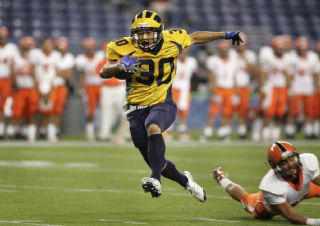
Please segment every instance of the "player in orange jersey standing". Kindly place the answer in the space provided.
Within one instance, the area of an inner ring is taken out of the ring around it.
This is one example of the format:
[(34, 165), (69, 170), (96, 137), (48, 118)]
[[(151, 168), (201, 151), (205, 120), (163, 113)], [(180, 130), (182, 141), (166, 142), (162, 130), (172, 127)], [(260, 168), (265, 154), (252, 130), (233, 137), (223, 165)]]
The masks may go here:
[(100, 51), (96, 51), (96, 41), (92, 38), (85, 38), (82, 42), (82, 46), (84, 53), (77, 56), (76, 59), (76, 66), (80, 74), (80, 82), (79, 86), (81, 94), (86, 102), (87, 115), (86, 130), (86, 135), (88, 140), (91, 141), (95, 140), (95, 132), (94, 117), (96, 108), (99, 102), (100, 96), (100, 89), (102, 84), (102, 80), (97, 72), (97, 67), (100, 62), (105, 58), (104, 54)]

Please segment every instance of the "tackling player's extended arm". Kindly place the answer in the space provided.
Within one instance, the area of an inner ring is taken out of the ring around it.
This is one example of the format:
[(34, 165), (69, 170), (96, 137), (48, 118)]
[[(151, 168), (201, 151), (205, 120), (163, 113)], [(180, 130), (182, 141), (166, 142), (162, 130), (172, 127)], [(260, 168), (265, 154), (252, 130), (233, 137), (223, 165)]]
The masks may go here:
[(218, 32), (202, 31), (198, 31), (189, 35), (193, 44), (201, 44), (216, 40), (221, 39), (230, 39), (232, 40), (232, 44), (236, 43), (238, 45), (243, 42), (239, 34), (241, 32), (236, 32), (232, 31), (228, 32)]
[(320, 186), (320, 175), (318, 176), (314, 179), (313, 180), (312, 182), (317, 185)]
[(288, 202), (285, 202), (275, 206), (271, 206), (277, 211), (278, 211), (287, 219), (292, 223), (295, 224), (299, 224), (316, 225), (320, 225), (320, 219), (316, 219), (308, 218), (304, 216), (297, 214), (294, 209)]

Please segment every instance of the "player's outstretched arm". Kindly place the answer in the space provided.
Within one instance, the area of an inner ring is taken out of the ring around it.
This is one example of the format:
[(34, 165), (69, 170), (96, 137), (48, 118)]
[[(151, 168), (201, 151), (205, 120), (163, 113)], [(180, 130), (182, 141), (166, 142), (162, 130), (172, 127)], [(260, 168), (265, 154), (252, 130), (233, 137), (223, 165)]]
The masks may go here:
[(240, 32), (239, 31), (235, 32), (236, 31), (224, 32), (216, 32), (202, 31), (198, 31), (191, 34), (190, 35), (190, 39), (191, 37), (192, 44), (200, 44), (205, 43), (216, 40), (221, 39), (231, 39), (233, 44), (241, 45), (239, 44), (243, 42), (243, 41), (240, 36)]
[(312, 225), (316, 225), (320, 226), (320, 219), (316, 219), (308, 218), (304, 216), (297, 214), (292, 206), (287, 202), (280, 204), (272, 207), (278, 211), (281, 212), (282, 215), (292, 223), (295, 224), (303, 224)]

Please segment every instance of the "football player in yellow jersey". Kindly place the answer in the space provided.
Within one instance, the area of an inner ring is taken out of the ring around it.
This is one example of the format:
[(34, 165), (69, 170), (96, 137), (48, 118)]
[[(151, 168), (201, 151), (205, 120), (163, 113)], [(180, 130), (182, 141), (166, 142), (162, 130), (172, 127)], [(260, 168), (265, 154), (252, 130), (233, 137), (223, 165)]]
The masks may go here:
[(107, 47), (107, 55), (108, 63), (100, 70), (100, 76), (103, 78), (115, 77), (119, 79), (126, 79), (127, 87), (127, 92), (126, 115), (129, 121), (132, 140), (136, 148), (138, 148), (146, 162), (152, 170), (151, 176), (142, 179), (142, 186), (145, 192), (150, 192), (153, 198), (161, 196), (161, 175), (177, 182), (190, 192), (197, 200), (204, 202), (206, 199), (206, 193), (204, 189), (196, 183), (189, 172), (180, 173), (176, 168), (173, 162), (165, 159), (165, 144), (161, 133), (165, 131), (174, 121), (177, 110), (176, 104), (173, 102), (171, 92), (171, 85), (175, 75), (176, 69), (177, 58), (183, 49), (194, 44), (206, 43), (218, 39), (230, 39), (238, 44), (242, 41), (238, 32), (213, 32), (201, 31), (193, 33), (189, 35), (185, 30), (179, 29), (163, 30), (163, 24), (157, 13), (148, 10), (144, 10), (136, 14), (133, 19), (131, 27), (131, 37), (125, 37), (116, 41), (109, 43)]

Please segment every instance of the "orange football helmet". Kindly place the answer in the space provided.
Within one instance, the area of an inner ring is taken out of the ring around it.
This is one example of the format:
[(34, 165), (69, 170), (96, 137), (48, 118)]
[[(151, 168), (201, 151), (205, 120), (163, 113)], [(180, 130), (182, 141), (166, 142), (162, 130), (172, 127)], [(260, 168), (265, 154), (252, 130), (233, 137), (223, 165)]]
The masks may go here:
[(25, 47), (30, 48), (34, 48), (36, 46), (36, 42), (34, 38), (29, 36), (24, 36), (26, 37), (22, 37), (19, 42), (19, 47), (21, 48)]
[(7, 28), (3, 26), (0, 26), (0, 37), (8, 38), (9, 34), (9, 32)]
[(82, 48), (95, 48), (96, 46), (96, 41), (92, 38), (85, 38), (82, 42)]
[(108, 43), (110, 42), (106, 41), (102, 44), (101, 49), (104, 51), (106, 51)]
[[(289, 179), (296, 176), (294, 174), (296, 168), (297, 170), (301, 165), (301, 164), (298, 153), (293, 145), (285, 141), (278, 141), (273, 143), (272, 144), (268, 150), (268, 162), (271, 167), (274, 171), (277, 176), (284, 179)], [(292, 157), (295, 157), (296, 162), (295, 166), (291, 169), (285, 170), (285, 171), (280, 167), (281, 163), (282, 163)]]
[(64, 37), (62, 37), (58, 38), (55, 42), (55, 44), (54, 42), (56, 48), (62, 50), (68, 49), (69, 45), (68, 39)]
[(320, 52), (320, 41), (319, 41), (316, 46), (316, 51), (319, 52)]
[(306, 37), (300, 36), (300, 37), (296, 39), (295, 43), (296, 49), (302, 49), (306, 50), (309, 49), (310, 45), (310, 43), (308, 39)]

